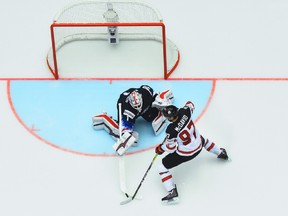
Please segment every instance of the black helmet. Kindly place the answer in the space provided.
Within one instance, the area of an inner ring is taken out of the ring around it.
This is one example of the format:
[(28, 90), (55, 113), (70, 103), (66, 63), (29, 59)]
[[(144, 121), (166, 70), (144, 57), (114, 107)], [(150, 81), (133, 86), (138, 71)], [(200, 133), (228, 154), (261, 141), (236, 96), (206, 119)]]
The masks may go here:
[(173, 105), (170, 105), (168, 106), (164, 108), (163, 108), (162, 112), (164, 116), (164, 117), (169, 118), (177, 116), (178, 112), (178, 108), (177, 107)]

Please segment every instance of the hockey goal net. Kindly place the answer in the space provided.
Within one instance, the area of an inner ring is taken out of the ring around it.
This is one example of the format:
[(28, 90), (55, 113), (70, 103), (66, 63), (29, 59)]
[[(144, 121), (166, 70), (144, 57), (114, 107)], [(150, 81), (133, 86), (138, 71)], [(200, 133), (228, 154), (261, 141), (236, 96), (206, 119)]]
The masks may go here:
[(124, 1), (107, 2), (95, 1), (80, 1), (69, 5), (62, 9), (55, 17), (50, 27), (52, 46), (47, 55), (47, 64), (55, 79), (64, 78), (146, 78), (160, 77), (167, 79), (178, 65), (179, 59), (179, 52), (176, 46), (173, 42), (166, 38), (166, 33), (165, 26), (158, 11), (145, 3)]

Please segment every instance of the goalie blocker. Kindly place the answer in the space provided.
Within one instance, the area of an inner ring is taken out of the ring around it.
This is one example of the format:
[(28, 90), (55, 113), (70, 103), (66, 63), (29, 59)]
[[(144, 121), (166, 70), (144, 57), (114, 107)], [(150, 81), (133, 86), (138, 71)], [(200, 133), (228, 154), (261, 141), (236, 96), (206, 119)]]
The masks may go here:
[(104, 129), (116, 140), (117, 140), (115, 144), (111, 147), (120, 155), (123, 155), (128, 149), (131, 145), (137, 145), (138, 139), (138, 134), (136, 131), (130, 132), (125, 131), (122, 135), (123, 136), (119, 136), (119, 128), (118, 124), (113, 118), (109, 116), (105, 113), (101, 114), (93, 117), (92, 120), (93, 124), (93, 128), (96, 130)]
[(133, 145), (136, 146), (138, 141), (138, 133), (134, 131), (133, 133), (129, 132), (124, 132), (122, 135), (112, 147), (118, 154), (118, 155), (122, 156), (127, 151), (129, 147)]

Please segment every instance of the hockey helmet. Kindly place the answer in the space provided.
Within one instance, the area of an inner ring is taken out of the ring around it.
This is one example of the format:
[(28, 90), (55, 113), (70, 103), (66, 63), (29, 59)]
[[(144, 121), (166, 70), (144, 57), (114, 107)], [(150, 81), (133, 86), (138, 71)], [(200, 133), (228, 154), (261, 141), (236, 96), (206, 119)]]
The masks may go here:
[(143, 103), (142, 96), (142, 94), (137, 91), (133, 91), (133, 93), (132, 91), (128, 97), (128, 100), (131, 106), (135, 109), (139, 111), (141, 111)]
[(170, 106), (165, 106), (167, 107), (163, 108), (162, 112), (164, 116), (165, 117), (169, 119), (171, 118), (175, 118), (176, 117), (178, 113), (178, 109), (177, 107), (173, 105), (168, 105)]

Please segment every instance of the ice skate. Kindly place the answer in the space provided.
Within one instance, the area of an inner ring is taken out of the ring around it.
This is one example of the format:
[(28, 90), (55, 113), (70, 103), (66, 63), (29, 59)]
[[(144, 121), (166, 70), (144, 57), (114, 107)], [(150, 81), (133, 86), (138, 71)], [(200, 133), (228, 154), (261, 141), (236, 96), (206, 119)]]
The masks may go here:
[(218, 156), (219, 159), (228, 160), (229, 160), (229, 158), (225, 149), (224, 148), (220, 148), (221, 150), (221, 152)]
[(166, 205), (175, 204), (179, 202), (179, 199), (177, 189), (175, 184), (175, 188), (169, 191), (168, 195), (162, 198), (161, 200), (164, 205)]

